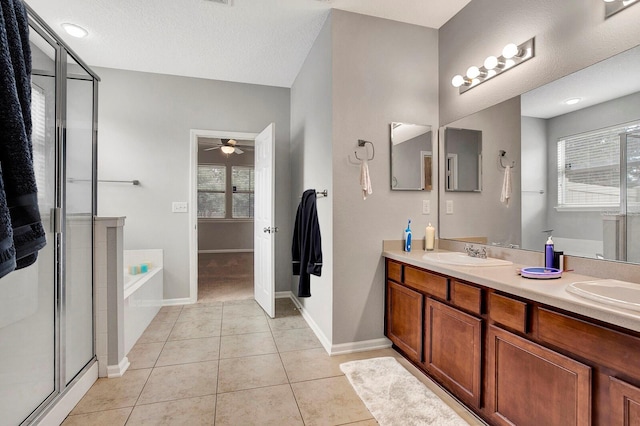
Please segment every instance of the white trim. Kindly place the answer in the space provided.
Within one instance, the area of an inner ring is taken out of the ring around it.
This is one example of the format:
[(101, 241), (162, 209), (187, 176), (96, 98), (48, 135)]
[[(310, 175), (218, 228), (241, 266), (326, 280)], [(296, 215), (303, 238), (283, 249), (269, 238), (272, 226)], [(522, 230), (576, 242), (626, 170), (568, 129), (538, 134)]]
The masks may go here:
[[(310, 315), (293, 295), (290, 291), (289, 293), (291, 299), (301, 313), (303, 317), (307, 323), (321, 343), (328, 354), (331, 354), (332, 345), (330, 341), (324, 334), (319, 327), (315, 322)], [(280, 294), (283, 292), (277, 292)], [(280, 296), (276, 296), (277, 299)]]
[(239, 139), (246, 140), (255, 140), (257, 133), (234, 132), (198, 129), (190, 129), (190, 163), (189, 186), (189, 203), (191, 206), (188, 213), (189, 217), (189, 281), (190, 289), (189, 298), (185, 299), (175, 299), (163, 302), (166, 305), (175, 305), (189, 303), (195, 303), (198, 298), (198, 267), (197, 256), (198, 252), (197, 217), (197, 177), (198, 155), (198, 138), (202, 137), (211, 138)]
[(163, 306), (174, 306), (181, 305), (192, 304), (197, 302), (197, 299), (193, 299), (189, 297), (188, 298), (184, 298), (164, 299), (163, 302)]
[(69, 387), (55, 404), (37, 423), (42, 426), (55, 425), (60, 425), (88, 391), (98, 378), (98, 362), (95, 362), (82, 376), (78, 378), (76, 382)]
[(375, 339), (364, 341), (346, 343), (342, 344), (332, 345), (330, 356), (354, 353), (387, 348), (391, 347), (392, 343), (389, 339), (385, 338), (378, 338), (380, 339)]
[(107, 365), (107, 378), (118, 378), (122, 376), (130, 366), (130, 362), (126, 356), (116, 365)]
[(275, 298), (277, 299), (288, 298), (293, 300), (297, 307), (298, 306), (295, 302), (293, 295), (291, 291), (281, 291), (279, 292), (275, 292)]
[(255, 249), (218, 249), (216, 250), (198, 250), (198, 254), (206, 254), (225, 253), (253, 253)]
[(613, 211), (620, 211), (620, 206), (618, 203), (617, 205), (601, 206), (587, 206), (569, 205), (557, 206), (553, 208), (559, 212), (598, 212), (605, 213)]

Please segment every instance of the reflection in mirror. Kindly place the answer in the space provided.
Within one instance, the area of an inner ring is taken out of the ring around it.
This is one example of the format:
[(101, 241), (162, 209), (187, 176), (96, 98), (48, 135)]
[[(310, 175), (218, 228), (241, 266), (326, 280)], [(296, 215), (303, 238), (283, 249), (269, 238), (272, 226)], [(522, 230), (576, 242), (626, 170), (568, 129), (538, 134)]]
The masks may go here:
[(432, 148), (432, 133), (430, 125), (421, 125), (393, 122), (391, 126), (391, 190), (419, 190), (432, 191), (432, 163), (433, 159)]
[(444, 166), (445, 180), (445, 191), (477, 192), (481, 191), (482, 163), (482, 131), (478, 130), (451, 128), (445, 128), (445, 162)]

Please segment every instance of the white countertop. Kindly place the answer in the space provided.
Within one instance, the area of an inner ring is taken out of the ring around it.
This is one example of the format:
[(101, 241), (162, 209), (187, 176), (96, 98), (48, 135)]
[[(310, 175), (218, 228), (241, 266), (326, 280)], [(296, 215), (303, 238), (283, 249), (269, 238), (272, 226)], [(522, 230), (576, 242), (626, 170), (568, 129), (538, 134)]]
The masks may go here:
[(520, 268), (539, 265), (517, 265), (471, 267), (437, 263), (424, 260), (422, 256), (427, 252), (420, 250), (415, 250), (409, 253), (398, 250), (384, 250), (382, 254), (384, 257), (442, 274), (538, 302), (635, 331), (640, 332), (640, 312), (629, 310), (579, 297), (566, 291), (567, 286), (574, 282), (598, 280), (598, 278), (582, 275), (572, 272), (564, 272), (560, 279), (541, 280), (524, 278), (517, 273)]

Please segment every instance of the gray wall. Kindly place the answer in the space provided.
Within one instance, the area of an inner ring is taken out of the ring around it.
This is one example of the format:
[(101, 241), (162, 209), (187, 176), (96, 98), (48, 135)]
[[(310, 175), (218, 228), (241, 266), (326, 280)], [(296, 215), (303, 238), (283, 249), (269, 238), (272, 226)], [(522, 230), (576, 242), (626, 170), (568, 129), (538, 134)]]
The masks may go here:
[[(303, 191), (307, 189), (329, 190), (328, 198), (317, 198), (317, 211), (322, 240), (323, 262), (322, 277), (311, 277), (311, 297), (298, 299), (313, 321), (315, 331), (320, 334), (325, 346), (331, 343), (332, 335), (333, 262), (334, 237), (333, 232), (333, 206), (335, 198), (332, 173), (332, 86), (333, 82), (332, 69), (332, 16), (329, 15), (301, 69), (291, 89), (291, 177), (292, 181), (291, 212), (293, 218)], [(291, 291), (297, 296), (298, 277), (294, 275), (291, 281)]]
[[(547, 160), (548, 156), (547, 133), (546, 120), (532, 117), (522, 117), (521, 122), (522, 129), (521, 136), (521, 183), (522, 189), (521, 200), (521, 216), (522, 224), (521, 229), (522, 235), (521, 248), (541, 251), (546, 242), (547, 234), (541, 231), (549, 229), (547, 222), (547, 204), (549, 189), (554, 183), (548, 180)], [(540, 190), (545, 191), (541, 195)]]
[(171, 213), (171, 202), (176, 201), (189, 201), (190, 129), (201, 129), (258, 133), (271, 122), (275, 122), (276, 136), (275, 148), (276, 178), (276, 224), (280, 229), (276, 243), (276, 289), (289, 289), (290, 271), (291, 212), (290, 207), (289, 138), (290, 125), (289, 89), (101, 68), (95, 70), (101, 76), (99, 103), (99, 150), (98, 173), (100, 179), (140, 180), (141, 186), (102, 183), (98, 189), (98, 211), (101, 216), (126, 216), (125, 237), (125, 249), (164, 248), (164, 299), (183, 299), (189, 297), (189, 237), (188, 214)]
[(547, 217), (549, 229), (554, 229), (554, 235), (567, 238), (598, 240), (603, 240), (603, 223), (600, 211), (582, 212), (556, 212), (557, 200), (557, 142), (560, 138), (602, 128), (638, 120), (638, 107), (640, 103), (640, 92), (634, 94), (556, 117), (547, 120), (548, 166), (548, 200)]
[[(444, 179), (440, 179), (440, 225), (441, 229), (440, 238), (486, 237), (489, 243), (495, 242), (519, 245), (521, 240), (520, 229), (521, 218), (520, 199), (520, 157), (520, 98), (516, 97), (452, 123), (450, 127), (482, 130), (482, 192), (449, 192), (444, 190)], [(505, 150), (507, 159), (502, 161), (516, 160), (516, 164), (512, 172), (512, 197), (508, 207), (499, 201), (504, 177), (504, 169), (499, 166), (499, 150)], [(452, 201), (454, 208), (452, 215), (445, 214), (445, 201)]]
[[(445, 124), (520, 94), (599, 61), (638, 44), (640, 37), (640, 7), (633, 6), (605, 20), (603, 0), (562, 1), (552, 0), (473, 0), (439, 30), (440, 98), (440, 123)], [(520, 43), (535, 36), (536, 56), (527, 62), (461, 95), (451, 84), (451, 79), (454, 75), (462, 73), (471, 65), (480, 66), (488, 55), (498, 55), (508, 42)]]
[[(334, 228), (333, 245), (333, 345), (338, 345), (384, 338), (384, 263), (381, 257), (381, 241), (387, 239), (401, 239), (408, 219), (412, 219), (414, 250), (422, 249), (426, 224), (435, 221), (436, 192), (390, 191), (390, 122), (432, 124), (438, 123), (438, 63), (437, 52), (438, 34), (436, 30), (367, 16), (333, 10), (333, 26), (333, 190), (334, 198), (333, 221)], [(372, 141), (376, 148), (376, 158), (369, 163), (373, 194), (363, 201), (359, 185), (359, 167), (349, 163), (348, 158), (357, 147), (357, 139)], [(428, 216), (422, 215), (422, 199), (430, 200), (433, 213)]]
[[(254, 221), (245, 219), (228, 219), (224, 220), (214, 219), (198, 219), (198, 248), (199, 252), (214, 251), (220, 252), (227, 251), (252, 251), (254, 247)], [(198, 153), (198, 164), (211, 164), (226, 165), (229, 173), (232, 166), (254, 166), (254, 150), (243, 149), (243, 154), (234, 154), (226, 155), (220, 149), (210, 150), (203, 150), (208, 146), (200, 145)], [(227, 193), (227, 208), (232, 209), (232, 193)], [(199, 142), (207, 141), (211, 144), (215, 143), (216, 139), (199, 138)], [(246, 144), (248, 141), (236, 141), (240, 144)], [(253, 140), (247, 143), (253, 144)]]

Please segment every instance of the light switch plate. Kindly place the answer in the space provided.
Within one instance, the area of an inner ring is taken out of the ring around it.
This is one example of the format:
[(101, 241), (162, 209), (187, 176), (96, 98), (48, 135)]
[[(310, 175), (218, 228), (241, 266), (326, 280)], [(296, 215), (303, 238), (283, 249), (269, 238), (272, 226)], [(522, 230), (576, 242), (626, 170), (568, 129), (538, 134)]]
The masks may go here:
[(430, 200), (422, 200), (422, 214), (425, 215), (429, 215), (430, 213)]
[(188, 211), (188, 203), (186, 202), (173, 202), (172, 205), (172, 212), (175, 213), (187, 213)]
[(453, 204), (453, 200), (446, 200), (446, 214), (452, 215), (454, 213)]

